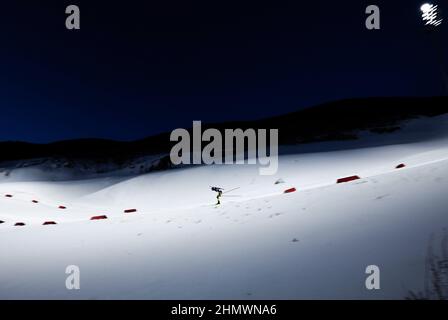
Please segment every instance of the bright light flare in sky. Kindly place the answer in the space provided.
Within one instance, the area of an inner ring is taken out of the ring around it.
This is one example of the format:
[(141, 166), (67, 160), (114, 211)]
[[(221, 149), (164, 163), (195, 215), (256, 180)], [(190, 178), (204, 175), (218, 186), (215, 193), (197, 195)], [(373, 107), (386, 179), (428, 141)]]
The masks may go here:
[(423, 21), (426, 22), (425, 25), (435, 26), (439, 26), (442, 22), (442, 20), (438, 11), (438, 5), (434, 5), (429, 3), (426, 3), (421, 6), (422, 16)]

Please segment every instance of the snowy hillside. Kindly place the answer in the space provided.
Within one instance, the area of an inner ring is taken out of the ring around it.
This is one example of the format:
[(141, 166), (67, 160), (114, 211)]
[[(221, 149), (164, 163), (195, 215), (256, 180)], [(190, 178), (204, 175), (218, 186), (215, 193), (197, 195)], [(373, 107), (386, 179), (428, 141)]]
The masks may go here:
[(102, 161), (91, 159), (70, 159), (62, 157), (50, 157), (11, 161), (5, 161), (0, 164), (0, 182), (35, 181), (62, 181), (78, 179), (88, 179), (102, 177), (106, 177), (111, 175), (118, 176), (129, 176), (142, 174), (166, 168), (165, 164), (166, 160), (166, 154), (155, 154), (146, 156), (134, 157), (125, 161), (118, 163), (110, 159)]
[[(448, 226), (448, 115), (408, 121), (402, 130), (384, 135), (362, 132), (359, 140), (348, 142), (327, 142), (282, 148), (278, 173), (273, 176), (260, 176), (256, 165), (199, 166), (137, 175), (113, 173), (80, 180), (47, 178), (40, 170), (38, 180), (35, 172), (22, 169), (17, 179), (2, 179), (0, 186), (0, 299), (279, 299), (318, 298), (405, 299), (412, 292), (424, 292), (427, 278), (427, 251), (431, 238), (436, 252)], [(67, 290), (65, 286), (67, 265), (78, 265), (81, 271), (81, 290)], [(381, 290), (367, 290), (365, 286), (367, 265), (377, 265), (381, 271)], [(209, 190), (212, 185), (235, 190), (224, 195), (221, 206), (214, 206), (216, 194)], [(337, 184), (338, 179), (357, 175), (361, 179)], [(94, 216), (108, 219), (90, 220)], [(283, 191), (295, 188), (290, 194)], [(129, 208), (137, 211), (125, 213)]]

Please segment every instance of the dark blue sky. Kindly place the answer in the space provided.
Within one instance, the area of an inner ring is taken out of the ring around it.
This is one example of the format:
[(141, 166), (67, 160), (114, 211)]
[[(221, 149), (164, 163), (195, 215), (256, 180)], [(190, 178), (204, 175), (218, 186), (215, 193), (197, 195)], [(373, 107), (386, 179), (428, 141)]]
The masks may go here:
[[(2, 4), (1, 16), (0, 85), (0, 107), (1, 113), (0, 140), (21, 140), (35, 142), (46, 142), (64, 139), (93, 137), (126, 140), (136, 139), (178, 127), (189, 127), (192, 120), (215, 121), (251, 119), (292, 111), (319, 103), (343, 98), (377, 96), (428, 96), (444, 94), (435, 53), (427, 36), (422, 32), (419, 8), (423, 1), (279, 1), (151, 1), (62, 1), (15, 1), (11, 4)], [(81, 31), (65, 30), (65, 7), (69, 4), (79, 4), (81, 11)], [(365, 27), (365, 9), (368, 4), (378, 4), (381, 10), (381, 31), (368, 31)], [(446, 40), (446, 22), (442, 27), (441, 38)], [(438, 4), (448, 12), (447, 2)]]

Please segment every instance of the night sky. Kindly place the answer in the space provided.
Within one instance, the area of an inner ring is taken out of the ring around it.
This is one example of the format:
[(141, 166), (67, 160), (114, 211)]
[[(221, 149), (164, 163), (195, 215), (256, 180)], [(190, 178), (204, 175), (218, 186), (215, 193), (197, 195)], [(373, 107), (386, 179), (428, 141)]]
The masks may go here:
[[(190, 126), (193, 120), (214, 121), (252, 119), (289, 112), (328, 101), (345, 98), (379, 96), (430, 96), (444, 93), (434, 48), (422, 29), (419, 9), (423, 1), (320, 1), (231, 1), (227, 0), (189, 1), (154, 0), (140, 1), (17, 1), (2, 3), (0, 25), (1, 42), (0, 59), (0, 105), (1, 115), (0, 140), (16, 140), (40, 142), (89, 137), (125, 140), (139, 139), (155, 133)], [(81, 30), (71, 31), (65, 28), (65, 7), (70, 4), (79, 5), (81, 12)], [(381, 8), (381, 30), (370, 31), (365, 28), (365, 8), (371, 3)], [(441, 38), (446, 40), (448, 16), (441, 29)], [(437, 1), (439, 5), (448, 13), (448, 2)]]

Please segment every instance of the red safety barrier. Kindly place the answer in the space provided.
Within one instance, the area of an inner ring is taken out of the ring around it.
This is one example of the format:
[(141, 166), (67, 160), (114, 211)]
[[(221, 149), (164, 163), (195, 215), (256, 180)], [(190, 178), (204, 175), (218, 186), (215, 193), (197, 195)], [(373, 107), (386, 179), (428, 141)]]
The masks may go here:
[(21, 222), (17, 222), (17, 224), (16, 222), (14, 226), (25, 226), (25, 223)]
[(125, 208), (124, 213), (130, 213), (137, 212), (137, 209), (126, 209)]
[(356, 175), (352, 176), (341, 178), (337, 180), (337, 183), (343, 183), (352, 181), (360, 179), (360, 177)]
[(97, 216), (94, 216), (89, 219), (91, 220), (98, 220), (107, 219), (107, 216), (105, 215), (101, 215)]
[(66, 207), (61, 205), (57, 208), (62, 209), (66, 209)]
[(36, 200), (32, 200), (33, 203), (38, 203), (38, 201)]
[(57, 223), (53, 221), (47, 221), (42, 224), (44, 225), (56, 225)]
[(284, 193), (291, 193), (296, 191), (296, 188), (292, 187), (294, 188), (290, 188), (284, 191)]
[(398, 165), (395, 167), (397, 169), (404, 168), (406, 165), (402, 163)]
[(12, 197), (14, 196), (10, 194), (6, 194), (5, 197), (13, 198)]

